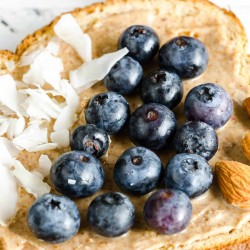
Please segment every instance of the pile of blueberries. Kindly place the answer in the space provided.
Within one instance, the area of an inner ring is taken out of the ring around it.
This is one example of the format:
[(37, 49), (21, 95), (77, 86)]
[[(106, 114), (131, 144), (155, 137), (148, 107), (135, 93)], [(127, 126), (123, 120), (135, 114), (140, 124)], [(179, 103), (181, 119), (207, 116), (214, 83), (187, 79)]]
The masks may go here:
[[(213, 157), (218, 148), (218, 140), (215, 130), (225, 124), (231, 116), (233, 107), (231, 98), (225, 90), (216, 84), (212, 83), (207, 83), (194, 87), (187, 95), (184, 105), (185, 116), (189, 121), (177, 129), (177, 122), (174, 114), (171, 110), (179, 104), (183, 96), (183, 79), (195, 78), (204, 72), (208, 63), (208, 52), (203, 43), (195, 38), (183, 36), (177, 37), (164, 44), (159, 51), (159, 39), (154, 30), (146, 26), (136, 25), (128, 28), (121, 35), (118, 44), (119, 48), (128, 47), (129, 54), (116, 63), (103, 81), (109, 92), (98, 94), (91, 99), (85, 112), (86, 125), (78, 126), (71, 135), (70, 142), (72, 151), (63, 154), (52, 165), (50, 176), (51, 182), (57, 191), (65, 196), (59, 196), (51, 194), (46, 194), (38, 199), (31, 207), (28, 214), (28, 224), (38, 238), (53, 243), (59, 243), (69, 239), (76, 234), (80, 226), (80, 214), (74, 202), (66, 196), (74, 199), (88, 197), (100, 190), (104, 182), (105, 175), (101, 162), (97, 159), (106, 154), (110, 143), (109, 136), (117, 133), (126, 126), (131, 140), (137, 146), (127, 149), (118, 159), (113, 170), (113, 176), (116, 183), (121, 190), (132, 195), (144, 195), (156, 188), (162, 179), (165, 188), (155, 192), (146, 201), (143, 212), (146, 223), (157, 232), (165, 234), (175, 234), (186, 228), (192, 216), (192, 206), (190, 200), (204, 193), (211, 185), (213, 178), (212, 170), (207, 161)], [(99, 195), (90, 204), (87, 213), (87, 219), (94, 231), (106, 237), (114, 237), (124, 234), (133, 226), (135, 218), (135, 208), (127, 196), (118, 192), (111, 192)], [(164, 148), (171, 143), (177, 154), (170, 160), (164, 170), (160, 158), (153, 152)], [(122, 95), (130, 94), (139, 89), (143, 104), (130, 115), (129, 103)], [(141, 65), (151, 62), (158, 52), (160, 69), (148, 74), (143, 80), (143, 70)]]

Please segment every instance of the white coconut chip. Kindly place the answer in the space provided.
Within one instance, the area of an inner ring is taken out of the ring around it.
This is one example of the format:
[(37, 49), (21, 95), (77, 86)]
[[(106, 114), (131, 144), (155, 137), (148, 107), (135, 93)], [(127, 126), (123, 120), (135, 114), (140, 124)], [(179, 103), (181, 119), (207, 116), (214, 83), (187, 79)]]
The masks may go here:
[(27, 54), (27, 53), (22, 55), (20, 61), (20, 66), (27, 66), (33, 64), (35, 59), (43, 52), (47, 50), (48, 51), (52, 54), (52, 55), (57, 56), (59, 51), (59, 44), (55, 41), (50, 41), (46, 47), (42, 46), (39, 47)]
[(13, 71), (16, 67), (15, 61), (11, 60), (12, 61), (6, 61), (5, 64), (6, 68), (10, 71)]
[(21, 162), (17, 160), (14, 160), (12, 161), (14, 168), (12, 171), (13, 175), (18, 179), (22, 186), (23, 187), (24, 187), (27, 192), (32, 194), (36, 197), (38, 197), (46, 193), (49, 193), (50, 191), (50, 187), (47, 183), (43, 182), (42, 178), (38, 175), (28, 171), (22, 164)]
[(30, 68), (26, 74), (24, 74), (22, 79), (24, 83), (31, 84), (38, 84), (42, 87), (45, 83), (55, 79), (60, 79), (60, 74), (63, 70), (63, 64), (61, 59), (51, 54), (51, 52), (47, 50), (35, 56), (33, 63), (30, 64)]
[(7, 136), (9, 139), (13, 139), (13, 138), (18, 136), (19, 135), (24, 131), (25, 127), (25, 121), (24, 117), (20, 116), (22, 117), (16, 118), (8, 118), (9, 125), (7, 131)]
[(35, 169), (35, 173), (36, 172), (40, 173), (43, 177), (47, 177), (49, 175), (52, 164), (51, 160), (50, 159), (47, 155), (44, 155), (42, 154), (39, 159), (38, 168)]
[(54, 30), (57, 36), (72, 47), (73, 47), (85, 63), (86, 62), (91, 61), (92, 57), (92, 48), (91, 39), (88, 35), (84, 33), (74, 17), (70, 14), (64, 14), (60, 19), (54, 27)]
[(5, 75), (0, 76), (0, 103), (5, 106), (9, 109), (15, 113), (19, 116), (24, 115), (24, 110), (21, 108), (20, 103), (21, 103), (25, 100), (26, 96), (23, 94), (18, 92), (16, 88), (16, 83), (11, 75), (7, 74)]
[(15, 138), (13, 140), (14, 145), (21, 150), (25, 149), (29, 152), (35, 152), (43, 150), (49, 150), (53, 149), (57, 147), (57, 143), (48, 143), (48, 132), (47, 128), (42, 128), (37, 124), (33, 124), (24, 130), (22, 134)]
[(2, 136), (7, 132), (9, 125), (9, 119), (5, 119), (7, 118), (4, 116), (0, 116), (0, 136)]
[(52, 142), (56, 143), (58, 148), (62, 148), (70, 146), (69, 145), (69, 130), (65, 129), (64, 129), (54, 132), (51, 133), (50, 136)]
[(26, 66), (30, 65), (34, 62), (35, 58), (43, 52), (44, 52), (45, 48), (43, 46), (39, 46), (39, 48), (37, 48), (29, 53), (28, 54), (26, 53), (21, 56), (20, 61), (20, 66)]
[(129, 52), (127, 48), (122, 49), (115, 52), (106, 54), (99, 58), (93, 60), (80, 66), (77, 70), (70, 71), (70, 82), (75, 89), (79, 92), (83, 91), (88, 88), (95, 84), (97, 82), (103, 79), (109, 72), (113, 65), (123, 57)]
[(31, 89), (19, 90), (30, 96), (25, 100), (25, 101), (22, 106), (24, 107), (29, 117), (37, 119), (45, 119), (48, 121), (50, 121), (52, 117), (53, 118), (55, 119), (59, 116), (63, 109), (62, 104), (59, 104), (56, 100), (52, 99), (47, 95), (47, 91), (44, 90), (40, 88), (38, 89)]
[(4, 137), (0, 137), (0, 164), (5, 166), (6, 167), (11, 167), (12, 162), (11, 164), (12, 159), (17, 157), (19, 153), (19, 151), (12, 142), (8, 140), (8, 139)]
[(0, 196), (0, 225), (3, 226), (7, 226), (10, 222), (12, 217), (15, 215), (17, 206), (18, 196), (16, 181), (11, 171), (6, 167), (1, 164), (0, 165), (0, 191), (1, 189)]
[(59, 39), (52, 39), (54, 40), (50, 41), (46, 47), (46, 51), (47, 49), (52, 55), (57, 56), (59, 52), (60, 47), (58, 42), (56, 41)]

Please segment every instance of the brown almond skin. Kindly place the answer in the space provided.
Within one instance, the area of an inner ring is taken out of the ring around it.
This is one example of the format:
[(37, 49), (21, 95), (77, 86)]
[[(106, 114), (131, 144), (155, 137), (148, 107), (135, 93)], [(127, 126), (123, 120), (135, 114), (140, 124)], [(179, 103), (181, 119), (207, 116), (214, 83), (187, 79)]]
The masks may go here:
[(245, 155), (248, 160), (250, 161), (250, 133), (246, 134), (242, 141), (242, 148)]
[(245, 99), (242, 104), (243, 107), (247, 112), (250, 117), (250, 97), (249, 97)]
[(217, 181), (222, 192), (225, 198), (228, 203), (239, 208), (246, 209), (250, 209), (250, 166), (234, 161), (220, 161), (215, 164), (215, 172)]

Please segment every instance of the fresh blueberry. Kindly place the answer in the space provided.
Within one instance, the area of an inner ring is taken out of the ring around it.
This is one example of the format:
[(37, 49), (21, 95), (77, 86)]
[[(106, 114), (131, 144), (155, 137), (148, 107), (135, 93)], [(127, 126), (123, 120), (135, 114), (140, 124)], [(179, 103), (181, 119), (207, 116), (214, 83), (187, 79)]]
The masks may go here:
[(143, 81), (141, 85), (141, 97), (144, 103), (159, 103), (166, 106), (171, 109), (172, 108), (173, 108), (179, 104), (182, 98), (183, 94), (183, 85), (181, 80), (177, 74), (169, 72), (163, 69), (162, 70), (158, 70), (153, 73), (149, 74)]
[(181, 36), (173, 39), (168, 42), (160, 49), (159, 54), (159, 61), (160, 67), (168, 70), (173, 71), (178, 74), (181, 78), (186, 79), (194, 78), (200, 75), (204, 72), (207, 67), (208, 61), (208, 52), (206, 48), (202, 42), (194, 38), (185, 36)]
[(57, 191), (67, 196), (74, 198), (79, 198), (91, 196), (101, 188), (104, 182), (104, 171), (102, 166), (100, 162), (93, 156), (82, 151), (72, 151), (63, 154), (54, 162), (51, 168), (50, 175), (51, 182)]
[(197, 86), (190, 90), (186, 98), (184, 105), (185, 114), (188, 120), (197, 121), (203, 121), (211, 126), (215, 129), (219, 128), (226, 124), (226, 123), (230, 118), (232, 114), (233, 108), (233, 104), (231, 98), (227, 92), (223, 88), (216, 84), (212, 83), (206, 83), (201, 85)]
[(191, 154), (184, 153), (176, 155), (169, 161), (165, 170), (164, 176), (163, 178), (165, 187), (177, 189), (182, 191), (192, 198), (196, 197), (206, 192), (212, 183), (213, 177), (212, 171), (206, 160), (202, 157), (195, 154)]
[(101, 194), (94, 199), (89, 206), (87, 214), (87, 218), (89, 223), (93, 229), (95, 231), (99, 234), (108, 237), (114, 237), (119, 236), (129, 231), (132, 226), (133, 226), (135, 217), (135, 209), (128, 197), (123, 194), (116, 192), (111, 192), (109, 193)]
[(104, 79), (104, 83), (106, 87), (109, 91), (113, 91), (123, 95), (124, 94), (129, 94), (133, 92), (138, 86), (142, 78), (143, 74), (143, 70), (140, 64), (132, 58), (128, 56), (125, 56), (120, 60), (113, 66), (108, 74)]
[(106, 153), (109, 147), (109, 137), (107, 133), (103, 130), (99, 128), (92, 124), (86, 124), (88, 125), (83, 125), (76, 128), (73, 132), (70, 137), (70, 145), (72, 150), (84, 151), (85, 152), (94, 156), (99, 157), (100, 157)]
[(132, 141), (137, 144), (144, 146), (153, 150), (158, 150), (166, 146), (169, 141), (177, 128), (177, 124), (176, 119), (174, 113), (165, 106), (159, 104), (153, 103), (145, 104), (136, 109), (131, 116), (129, 123), (129, 135)]
[(129, 105), (126, 99), (122, 96), (114, 92), (106, 92), (104, 93), (98, 94), (91, 99), (87, 108), (85, 112), (85, 116), (86, 122), (90, 124), (94, 124), (98, 127), (104, 130), (109, 134), (114, 134), (118, 132), (122, 129), (129, 117), (130, 111)]
[(147, 224), (152, 228), (159, 233), (168, 235), (175, 234), (184, 230), (187, 226), (192, 216), (192, 205), (188, 196), (184, 193), (178, 190), (164, 189), (156, 192), (151, 195), (148, 199), (145, 204), (143, 214), (144, 212), (144, 218)]
[(33, 205), (29, 208), (28, 215), (28, 225), (36, 237), (47, 242), (56, 244), (68, 240), (74, 236), (78, 231), (80, 227), (80, 214), (76, 205), (73, 201), (66, 197), (56, 195), (52, 194), (45, 194), (38, 198)]
[(126, 47), (127, 47), (129, 51), (128, 55), (132, 57), (137, 61), (141, 63), (146, 63), (151, 61), (157, 53), (159, 49), (159, 38), (155, 31), (151, 28), (147, 26), (141, 25), (135, 25), (127, 28), (121, 35), (119, 39), (118, 46), (119, 49)]
[(113, 171), (114, 179), (118, 186), (123, 190), (135, 195), (142, 195), (148, 193), (154, 189), (158, 183), (160, 178), (163, 171), (163, 167), (162, 166), (161, 161), (157, 155), (153, 152), (146, 148), (142, 147), (134, 147), (125, 151), (119, 158), (116, 163)]
[(203, 157), (207, 160), (209, 160), (213, 157), (216, 152), (218, 148), (218, 138), (216, 133), (214, 129), (209, 125), (203, 122), (199, 122), (191, 121), (193, 122), (188, 122), (178, 129), (175, 135), (173, 142), (174, 148), (177, 153), (188, 153), (197, 154)]

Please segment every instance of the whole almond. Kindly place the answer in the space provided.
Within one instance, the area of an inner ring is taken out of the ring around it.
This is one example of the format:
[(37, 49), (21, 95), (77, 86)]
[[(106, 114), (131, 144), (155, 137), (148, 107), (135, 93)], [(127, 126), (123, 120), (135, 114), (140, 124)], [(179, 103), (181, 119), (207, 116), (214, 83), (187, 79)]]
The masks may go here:
[(245, 99), (242, 104), (243, 107), (247, 112), (250, 117), (250, 97), (249, 97)]
[(250, 166), (234, 161), (220, 161), (216, 163), (215, 168), (216, 178), (218, 182), (220, 188), (227, 202), (232, 205), (237, 207), (247, 209), (245, 208), (250, 208)]
[(242, 148), (245, 155), (250, 162), (250, 133), (249, 133), (247, 134), (246, 134), (242, 141)]

